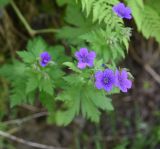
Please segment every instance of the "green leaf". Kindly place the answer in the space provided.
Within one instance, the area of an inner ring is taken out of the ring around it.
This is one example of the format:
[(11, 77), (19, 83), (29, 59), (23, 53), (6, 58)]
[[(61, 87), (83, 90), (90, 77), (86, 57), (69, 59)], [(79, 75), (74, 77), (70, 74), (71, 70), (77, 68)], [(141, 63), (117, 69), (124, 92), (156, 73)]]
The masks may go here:
[(40, 37), (37, 37), (33, 39), (28, 42), (27, 46), (27, 50), (31, 52), (35, 57), (39, 57), (39, 55), (42, 51), (46, 51), (48, 47), (45, 41)]
[(138, 30), (142, 32), (143, 36), (148, 39), (148, 38), (153, 37), (157, 40), (156, 41), (160, 42), (160, 11), (159, 6), (160, 2), (159, 0), (155, 0), (153, 4), (152, 0), (149, 0), (144, 3), (143, 2), (142, 0), (130, 0), (128, 1), (127, 2), (130, 7), (131, 7), (133, 16), (135, 20)]
[(65, 126), (69, 124), (73, 119), (75, 116), (75, 108), (71, 108), (63, 112), (62, 111), (58, 111), (56, 114), (56, 121), (57, 125), (61, 126)]
[(80, 76), (75, 74), (71, 74), (71, 75), (64, 77), (63, 77), (65, 81), (67, 81), (68, 84), (75, 86), (80, 86), (81, 83), (83, 85), (85, 82), (84, 78)]
[(47, 94), (44, 92), (40, 92), (40, 98), (39, 98), (42, 104), (49, 112), (53, 112), (55, 109), (55, 105), (53, 96), (51, 96)]
[(55, 45), (57, 46), (52, 46), (48, 48), (48, 50), (53, 59), (53, 61), (55, 61), (57, 63), (61, 64), (67, 61), (70, 61), (71, 58), (65, 54), (65, 48), (64, 47), (60, 45)]
[(4, 7), (11, 2), (9, 1), (11, 0), (0, 0), (0, 8)]
[(52, 96), (54, 92), (53, 88), (53, 84), (51, 79), (47, 78), (45, 78), (41, 79), (41, 81), (39, 83), (39, 90), (42, 91), (46, 92), (47, 93)]
[(97, 88), (94, 88), (93, 84), (89, 84), (86, 89), (85, 89), (88, 95), (96, 107), (102, 110), (108, 111), (112, 111), (114, 109), (112, 103), (111, 104), (111, 99), (105, 95), (104, 91), (102, 89), (101, 91), (96, 89)]
[(36, 58), (32, 53), (25, 51), (18, 51), (17, 53), (22, 59), (25, 63), (33, 63), (36, 59)]
[(27, 94), (33, 91), (37, 88), (38, 88), (39, 82), (38, 78), (35, 76), (31, 75), (31, 77), (30, 75), (26, 84), (26, 92)]
[(93, 103), (90, 96), (89, 97), (86, 91), (83, 93), (84, 95), (81, 99), (81, 108), (83, 116), (89, 119), (93, 122), (94, 122), (98, 123), (100, 118), (100, 113), (99, 111)]
[(13, 74), (14, 70), (14, 68), (12, 64), (6, 64), (1, 67), (0, 68), (0, 75), (1, 77), (5, 77), (6, 78), (10, 81), (14, 79), (14, 75), (10, 75)]
[(58, 125), (65, 126), (69, 124), (73, 119), (76, 115), (78, 115), (80, 108), (80, 87), (75, 87), (77, 88), (72, 87), (74, 88), (68, 88), (68, 90), (64, 92), (57, 97), (57, 99), (62, 99), (60, 100), (65, 101), (65, 105), (63, 105), (67, 107), (67, 110), (61, 110), (61, 111), (59, 110), (56, 114), (56, 122)]
[(75, 71), (73, 72), (81, 73), (81, 70), (76, 67), (78, 66), (75, 66), (75, 64), (71, 62), (66, 62), (62, 64), (66, 66), (68, 66), (71, 70)]
[(81, 39), (79, 38), (78, 37), (90, 31), (96, 27), (97, 25), (98, 24), (93, 24), (91, 18), (86, 18), (84, 14), (81, 11), (81, 7), (75, 3), (73, 4), (68, 5), (66, 12), (65, 20), (67, 24), (70, 24), (67, 26), (65, 26), (60, 29), (59, 30), (57, 33), (57, 37), (61, 39), (65, 39), (71, 44), (79, 44), (83, 43)]
[(24, 75), (23, 77), (18, 76), (17, 79), (12, 81), (12, 87), (10, 99), (10, 106), (13, 107), (17, 105), (19, 105), (23, 103), (23, 104), (26, 103), (27, 103), (27, 97), (25, 91), (26, 86), (25, 81), (26, 80)]
[(113, 110), (113, 105), (112, 107), (111, 99), (107, 97), (106, 96), (103, 91), (100, 91), (94, 88), (94, 86), (92, 82), (89, 83), (84, 85), (84, 82), (83, 84), (78, 86), (74, 85), (74, 83), (70, 86), (69, 86), (62, 92), (56, 97), (56, 100), (60, 100), (60, 101), (64, 102), (63, 108), (66, 110), (60, 110), (57, 114), (57, 118), (55, 119), (59, 122), (56, 122), (60, 125), (66, 125), (70, 123), (76, 115), (78, 115), (81, 110), (83, 117), (88, 119), (92, 121), (93, 122), (98, 123), (100, 118), (100, 114), (101, 114), (100, 110), (111, 111)]
[(93, 98), (91, 98), (94, 104), (99, 108), (103, 110), (109, 111), (113, 111), (114, 110), (113, 106), (111, 102), (111, 99), (107, 97), (100, 91), (98, 92), (96, 92), (96, 94), (91, 93), (94, 94), (90, 96)]

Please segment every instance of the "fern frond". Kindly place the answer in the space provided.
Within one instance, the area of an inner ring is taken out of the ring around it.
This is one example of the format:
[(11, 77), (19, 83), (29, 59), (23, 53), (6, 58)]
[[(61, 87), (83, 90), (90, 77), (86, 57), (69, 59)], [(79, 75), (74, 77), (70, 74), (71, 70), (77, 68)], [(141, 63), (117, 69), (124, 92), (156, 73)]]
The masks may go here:
[(92, 21), (95, 22), (99, 22), (99, 23), (103, 22), (107, 25), (112, 25), (114, 27), (119, 24), (123, 23), (122, 19), (118, 18), (114, 13), (112, 9), (113, 5), (117, 4), (120, 1), (116, 0), (81, 0), (82, 8), (82, 9), (84, 12), (85, 10), (88, 17), (90, 13), (91, 15), (92, 13), (93, 17)]
[[(147, 39), (151, 37), (155, 37), (155, 38), (159, 43), (160, 41), (160, 15), (159, 6), (158, 8), (154, 5), (156, 4), (158, 7), (160, 2), (159, 0), (156, 0), (153, 4), (153, 1), (151, 0), (149, 0), (145, 3), (144, 4), (142, 0), (129, 0), (131, 1), (127, 1), (129, 6), (131, 7), (133, 15), (139, 31), (143, 32), (142, 33)], [(157, 1), (157, 3), (155, 2)]]

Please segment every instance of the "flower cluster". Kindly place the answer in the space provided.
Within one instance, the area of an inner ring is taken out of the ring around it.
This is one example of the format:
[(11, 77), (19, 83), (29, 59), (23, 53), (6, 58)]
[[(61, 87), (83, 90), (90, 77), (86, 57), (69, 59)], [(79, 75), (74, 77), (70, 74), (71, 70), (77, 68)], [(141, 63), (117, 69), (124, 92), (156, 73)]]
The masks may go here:
[(95, 76), (96, 80), (95, 84), (97, 89), (103, 89), (108, 92), (112, 90), (113, 86), (115, 86), (119, 88), (122, 92), (126, 92), (131, 88), (132, 84), (131, 80), (128, 79), (128, 75), (127, 71), (123, 69), (122, 71), (115, 70), (117, 71), (114, 74), (113, 70), (109, 69), (104, 70), (106, 71), (100, 71), (96, 72)]
[[(114, 86), (119, 88), (122, 92), (126, 92), (131, 88), (132, 84), (131, 80), (128, 79), (128, 73), (125, 69), (119, 70), (121, 71), (116, 70), (115, 72), (112, 70), (107, 68), (103, 71), (97, 71), (95, 74), (95, 85), (97, 89), (103, 89), (108, 92), (112, 90)], [(87, 67), (93, 67), (94, 65), (94, 60), (96, 56), (96, 53), (93, 51), (88, 51), (88, 49), (86, 48), (81, 48), (79, 51), (75, 52), (75, 56), (78, 61), (78, 63), (77, 67), (81, 69), (83, 69)], [(42, 52), (40, 55), (40, 65), (43, 67), (47, 66), (47, 64), (51, 61), (51, 57), (49, 53), (47, 52)]]
[(113, 8), (112, 8), (115, 13), (121, 18), (131, 19), (132, 18), (131, 13), (131, 9), (128, 7), (124, 7), (126, 6), (122, 3), (118, 3), (117, 5), (113, 6)]
[[(95, 85), (97, 89), (103, 89), (108, 92), (112, 90), (114, 86), (119, 88), (122, 92), (126, 92), (131, 88), (132, 84), (131, 80), (128, 79), (128, 73), (125, 69), (119, 70), (121, 71), (116, 70), (114, 73), (114, 71), (110, 69), (107, 69), (103, 71), (97, 71), (95, 75), (96, 82), (95, 80)], [(77, 67), (81, 69), (83, 69), (87, 67), (93, 67), (94, 65), (94, 60), (96, 56), (96, 53), (94, 51), (90, 51), (90, 53), (87, 48), (81, 48), (79, 51), (75, 52), (75, 56), (78, 61), (78, 63)]]

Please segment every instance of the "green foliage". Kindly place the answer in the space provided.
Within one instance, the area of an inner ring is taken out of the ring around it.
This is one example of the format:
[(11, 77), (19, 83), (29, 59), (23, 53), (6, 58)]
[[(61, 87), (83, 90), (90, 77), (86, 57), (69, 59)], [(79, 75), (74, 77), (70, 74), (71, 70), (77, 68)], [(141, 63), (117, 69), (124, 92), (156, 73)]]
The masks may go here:
[(81, 12), (81, 7), (75, 3), (74, 4), (74, 0), (72, 3), (67, 6), (66, 12), (65, 21), (67, 24), (67, 25), (61, 28), (57, 34), (57, 37), (61, 39), (66, 39), (68, 43), (75, 45), (80, 44), (82, 44), (82, 40), (78, 38), (81, 35), (85, 34), (85, 33), (90, 31), (95, 28), (96, 28), (96, 24), (93, 24), (91, 19), (90, 18), (86, 18), (84, 14), (82, 13)]
[(65, 103), (61, 110), (58, 111), (56, 115), (56, 121), (58, 125), (67, 125), (72, 121), (74, 117), (79, 115), (79, 113), (82, 113), (83, 117), (89, 119), (93, 122), (99, 122), (99, 121), (101, 110), (105, 111), (109, 111), (113, 110), (113, 105), (112, 107), (111, 100), (107, 97), (106, 97), (103, 91), (98, 91), (91, 82), (92, 81), (86, 81), (86, 80), (83, 76), (74, 74), (75, 75), (71, 75), (64, 78), (68, 85), (64, 90), (63, 92), (59, 93), (59, 94), (56, 98), (56, 99), (64, 102)]
[(127, 139), (123, 139), (120, 144), (117, 144), (115, 148), (114, 146), (114, 149), (126, 149), (128, 144), (129, 144), (129, 141)]
[[(125, 49), (128, 49), (128, 43), (130, 35), (130, 28), (124, 28), (123, 22), (120, 18), (116, 16), (112, 10), (113, 5), (119, 2), (118, 1), (118, 0), (85, 0), (86, 1), (81, 0), (81, 3), (77, 1), (77, 3), (73, 2), (67, 5), (65, 20), (67, 24), (67, 26), (61, 28), (56, 36), (60, 38), (67, 39), (68, 44), (69, 43), (77, 46), (86, 46), (86, 42), (88, 44), (90, 49), (94, 49), (97, 53), (98, 56), (103, 58), (104, 62), (108, 62), (114, 59), (115, 62), (119, 60), (125, 56)], [(81, 8), (82, 9), (84, 13), (81, 12)]]
[(142, 33), (147, 39), (151, 37), (155, 37), (155, 38), (159, 43), (160, 41), (160, 11), (158, 5), (159, 7), (160, 2), (159, 0), (155, 0), (153, 3), (153, 0), (147, 0), (145, 3), (141, 0), (129, 0), (131, 1), (126, 1), (131, 8), (132, 10), (133, 15), (139, 31), (143, 32)]
[[(25, 50), (16, 52), (22, 61), (15, 61), (11, 64), (4, 65), (0, 70), (0, 75), (11, 82), (11, 94), (10, 99), (12, 107), (18, 105), (26, 103), (29, 104), (34, 104), (35, 100), (39, 100), (43, 106), (48, 110), (49, 113), (48, 122), (55, 122), (59, 125), (66, 126), (77, 116), (81, 115), (85, 118), (97, 123), (99, 122), (102, 111), (113, 111), (113, 106), (110, 97), (111, 95), (120, 92), (116, 87), (111, 92), (106, 94), (103, 90), (97, 90), (94, 84), (95, 80), (94, 74), (99, 70), (103, 71), (106, 68), (116, 69), (116, 64), (120, 59), (125, 57), (125, 52), (127, 52), (131, 29), (124, 26), (123, 20), (114, 13), (112, 9), (113, 5), (117, 4), (120, 0), (56, 0), (58, 6), (66, 8), (64, 20), (60, 23), (63, 25), (56, 33), (56, 39), (62, 40), (67, 50), (63, 46), (59, 45), (50, 46), (40, 37), (36, 37), (29, 41)], [(80, 70), (70, 54), (81, 47), (85, 47), (96, 52), (96, 60), (93, 68), (86, 67), (86, 69)], [(41, 59), (40, 54), (45, 51), (48, 52), (52, 59), (45, 67), (40, 66)], [(101, 64), (105, 64), (104, 68)], [(69, 47), (71, 47), (71, 51)]]
[(72, 62), (66, 62), (62, 64), (66, 66), (67, 66), (72, 70), (78, 73), (81, 73), (81, 69), (80, 71)]
[(0, 70), (0, 76), (2, 76), (10, 80), (12, 82), (11, 86), (12, 85), (11, 95), (10, 99), (11, 97), (11, 107), (15, 105), (22, 104), (22, 103), (26, 103), (27, 101), (27, 97), (24, 95), (26, 95), (24, 85), (25, 87), (25, 81), (26, 79), (24, 75), (23, 74), (25, 71), (25, 65), (19, 62), (15, 61), (13, 65), (7, 65), (3, 66)]
[[(13, 64), (5, 65), (0, 69), (0, 76), (2, 76), (7, 79), (11, 82), (11, 95), (10, 99), (11, 103), (11, 107), (22, 104), (26, 103), (31, 104), (33, 104), (35, 99), (35, 95), (36, 95), (38, 90), (39, 93), (44, 92), (46, 96), (50, 96), (54, 97), (54, 86), (60, 79), (63, 75), (64, 74), (57, 65), (53, 64), (52, 63), (48, 65), (48, 68), (42, 68), (39, 64), (39, 56), (41, 52), (45, 50), (49, 52), (52, 51), (52, 48), (48, 46), (42, 38), (38, 37), (31, 40), (29, 41), (27, 45), (27, 51), (21, 51), (17, 52), (20, 57), (23, 61), (24, 63), (16, 61), (13, 62)], [(55, 48), (55, 52), (50, 52), (57, 58), (61, 55), (63, 59), (63, 54), (65, 58), (64, 61), (67, 57), (64, 54), (64, 52), (61, 47), (56, 49)], [(61, 53), (56, 52), (56, 50), (58, 50), (61, 49)], [(62, 59), (61, 62), (63, 63)], [(46, 102), (47, 104), (47, 99)]]
[(115, 61), (122, 57), (124, 58), (125, 57), (125, 53), (124, 49), (127, 48), (128, 48), (128, 41), (126, 40), (126, 36), (123, 34), (125, 33), (129, 35), (130, 34), (130, 30), (129, 28), (125, 28), (122, 32), (122, 30), (113, 31), (108, 28), (109, 29), (104, 30), (100, 29), (101, 30), (96, 30), (94, 31), (81, 36), (81, 38), (85, 40), (89, 43), (91, 44), (91, 49), (95, 49), (96, 53), (107, 62), (112, 60)]
[(0, 0), (0, 8), (1, 8), (7, 5), (10, 1), (11, 0)]
[(93, 15), (93, 20), (92, 18), (93, 22), (94, 22), (98, 21), (99, 23), (103, 22), (107, 25), (112, 25), (110, 26), (115, 27), (115, 25), (119, 24), (123, 23), (122, 20), (115, 15), (112, 10), (112, 6), (118, 3), (120, 1), (118, 0), (84, 0), (86, 1), (81, 0), (82, 8), (82, 10), (85, 10), (88, 17), (90, 13), (91, 14)]

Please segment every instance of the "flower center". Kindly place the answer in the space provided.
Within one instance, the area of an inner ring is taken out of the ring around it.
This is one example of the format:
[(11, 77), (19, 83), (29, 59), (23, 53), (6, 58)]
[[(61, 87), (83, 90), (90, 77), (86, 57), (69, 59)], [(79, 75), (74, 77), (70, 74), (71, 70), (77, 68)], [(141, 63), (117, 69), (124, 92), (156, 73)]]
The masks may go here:
[(106, 84), (107, 84), (109, 80), (108, 79), (106, 76), (103, 80), (103, 83)]
[(48, 63), (49, 62), (49, 58), (50, 57), (46, 56), (41, 60), (45, 63)]
[(88, 57), (86, 56), (82, 56), (82, 61), (83, 63), (87, 63), (88, 61)]

